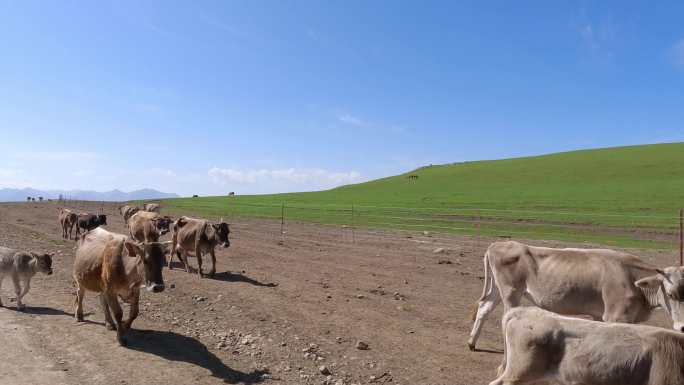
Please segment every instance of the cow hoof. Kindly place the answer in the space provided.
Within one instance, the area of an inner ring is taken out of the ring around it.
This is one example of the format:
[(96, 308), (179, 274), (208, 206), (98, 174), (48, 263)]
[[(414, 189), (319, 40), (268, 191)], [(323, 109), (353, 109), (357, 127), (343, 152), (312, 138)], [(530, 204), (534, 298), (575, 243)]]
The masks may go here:
[(215, 274), (215, 271), (210, 271), (210, 274), (209, 272), (208, 276), (213, 278)]
[(111, 331), (116, 330), (116, 328), (113, 324), (107, 323), (106, 322), (105, 327), (106, 329)]
[(128, 345), (126, 339), (122, 337), (118, 341), (120, 346), (122, 347), (126, 347)]
[(18, 311), (24, 312), (26, 308), (25, 305), (17, 305), (16, 310), (17, 308), (17, 312)]
[(470, 351), (475, 351), (476, 347), (474, 346), (476, 345), (470, 342), (467, 343), (469, 344), (467, 344)]

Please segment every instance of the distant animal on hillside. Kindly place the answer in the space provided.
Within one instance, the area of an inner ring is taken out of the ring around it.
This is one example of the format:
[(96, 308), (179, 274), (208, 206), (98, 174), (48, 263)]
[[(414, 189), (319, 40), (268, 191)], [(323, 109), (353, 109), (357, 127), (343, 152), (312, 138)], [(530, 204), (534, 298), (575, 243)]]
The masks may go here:
[(161, 207), (160, 204), (156, 203), (145, 203), (143, 207), (143, 210), (153, 212), (159, 212)]
[(406, 177), (410, 180), (408, 181), (414, 181), (418, 179), (419, 178), (418, 175), (409, 175)]
[(195, 195), (192, 196), (192, 198), (198, 198), (199, 196), (195, 194)]
[(171, 255), (169, 259), (169, 268), (171, 268), (171, 263), (174, 256), (177, 256), (180, 261), (185, 265), (186, 272), (189, 272), (187, 257), (188, 252), (193, 252), (198, 262), (198, 274), (201, 279), (202, 276), (202, 253), (209, 253), (212, 261), (212, 266), (208, 276), (214, 276), (216, 268), (215, 246), (222, 245), (225, 249), (230, 246), (229, 236), (230, 230), (228, 224), (222, 220), (215, 224), (203, 219), (198, 219), (182, 216), (173, 224), (173, 241)]
[[(2, 283), (7, 275), (11, 277), (14, 285), (18, 310), (22, 310), (26, 307), (22, 302), (23, 297), (27, 294), (30, 288), (30, 282), (33, 276), (38, 272), (50, 275), (53, 273), (52, 266), (52, 258), (54, 253), (39, 254), (39, 253), (19, 251), (4, 247), (0, 247), (0, 288), (2, 287)], [(3, 306), (1, 299), (0, 300), (0, 306)], [(23, 288), (20, 286), (23, 281)]]
[[(77, 225), (78, 218), (77, 214), (72, 211), (68, 209), (63, 208), (59, 210), (59, 220), (62, 230), (62, 237), (65, 239), (72, 239), (72, 235), (74, 226)], [(77, 229), (77, 235), (79, 232)]]
[(86, 232), (103, 225), (107, 225), (107, 220), (106, 215), (102, 214), (97, 214), (82, 213), (78, 215), (77, 230), (77, 236), (79, 236), (81, 228), (85, 232)]
[(235, 194), (235, 192), (229, 192), (229, 196), (234, 196)]
[[(139, 299), (141, 287), (145, 287), (149, 292), (158, 293), (165, 289), (162, 271), (168, 244), (159, 242), (139, 243), (122, 234), (112, 233), (100, 227), (82, 235), (79, 240), (73, 266), (73, 276), (77, 289), (74, 314), (77, 321), (83, 322), (83, 301), (86, 290), (101, 293), (100, 299), (105, 319), (105, 328), (117, 331), (117, 339), (120, 345), (126, 345), (125, 335), (138, 315), (139, 311)], [(123, 311), (119, 302), (119, 298), (130, 304), (129, 318), (123, 321)]]

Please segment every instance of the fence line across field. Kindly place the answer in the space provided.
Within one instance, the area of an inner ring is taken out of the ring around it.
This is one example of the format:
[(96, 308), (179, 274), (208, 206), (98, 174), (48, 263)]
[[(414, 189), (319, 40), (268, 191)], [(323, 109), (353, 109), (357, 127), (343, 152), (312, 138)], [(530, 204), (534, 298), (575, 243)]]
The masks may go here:
[[(269, 204), (230, 201), (227, 208), (240, 206), (265, 209), (263, 212), (250, 212), (244, 216), (250, 217), (276, 219), (280, 221), (280, 239), (284, 240), (287, 232), (286, 225), (289, 213), (291, 220), (309, 222), (319, 222), (331, 225), (338, 225), (350, 232), (352, 242), (356, 241), (356, 229), (360, 227), (369, 229), (381, 227), (407, 231), (428, 230), (439, 232), (454, 232), (479, 239), (483, 236), (498, 237), (502, 236), (541, 237), (545, 239), (566, 238), (578, 238), (574, 241), (580, 242), (582, 238), (597, 239), (594, 235), (611, 236), (619, 240), (633, 240), (674, 246), (672, 242), (662, 238), (677, 237), (679, 249), (679, 263), (684, 265), (684, 231), (683, 214), (681, 210), (675, 215), (670, 216), (661, 214), (645, 215), (556, 211), (522, 210), (467, 207), (463, 208), (414, 208), (350, 204), (349, 206), (331, 205), (310, 206), (285, 202)], [(630, 233), (636, 230), (652, 231), (661, 238), (653, 240), (631, 237)], [(215, 211), (217, 206), (200, 204), (194, 207)], [(512, 226), (528, 229), (538, 228), (540, 230), (531, 230), (511, 229)], [(575, 221), (580, 216), (588, 221)], [(563, 217), (571, 222), (562, 224)], [(241, 216), (239, 212), (231, 212), (235, 216)], [(591, 219), (596, 219), (598, 223), (592, 223)], [(607, 222), (601, 224), (601, 219)], [(596, 232), (599, 228), (605, 230)]]

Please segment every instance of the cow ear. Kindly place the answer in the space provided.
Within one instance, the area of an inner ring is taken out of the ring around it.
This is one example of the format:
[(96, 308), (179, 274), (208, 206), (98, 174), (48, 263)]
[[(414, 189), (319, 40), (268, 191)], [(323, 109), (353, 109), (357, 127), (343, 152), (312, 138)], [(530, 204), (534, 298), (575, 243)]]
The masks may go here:
[(652, 276), (646, 277), (636, 281), (635, 284), (637, 287), (644, 288), (651, 288), (658, 287), (662, 284), (663, 278), (659, 275), (656, 275)]
[(140, 244), (137, 243), (130, 240), (126, 240), (124, 244), (128, 252), (129, 256), (143, 256), (144, 252)]

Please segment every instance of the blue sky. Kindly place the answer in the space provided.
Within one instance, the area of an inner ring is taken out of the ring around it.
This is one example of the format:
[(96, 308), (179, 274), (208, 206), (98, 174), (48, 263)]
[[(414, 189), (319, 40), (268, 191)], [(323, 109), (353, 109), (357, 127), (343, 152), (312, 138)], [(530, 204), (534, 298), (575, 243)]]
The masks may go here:
[(548, 2), (289, 1), (106, 2), (0, 1), (0, 187), (73, 188), (102, 190), (150, 187), (183, 194), (258, 193), (318, 189), (400, 173), (425, 164), (510, 157), (582, 148), (684, 140), (684, 2)]

